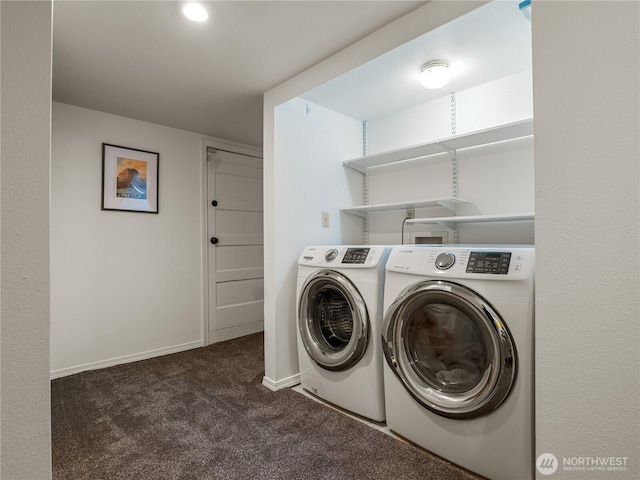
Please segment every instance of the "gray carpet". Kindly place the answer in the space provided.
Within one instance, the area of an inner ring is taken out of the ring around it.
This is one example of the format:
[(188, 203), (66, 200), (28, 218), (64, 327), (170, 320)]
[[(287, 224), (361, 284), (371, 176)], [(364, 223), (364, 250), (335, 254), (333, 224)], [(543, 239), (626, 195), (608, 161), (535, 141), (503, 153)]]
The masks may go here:
[(95, 371), (86, 372), (52, 381), (52, 436), (53, 478), (69, 480), (154, 479), (324, 479), (328, 480), (395, 479), (472, 480), (478, 478), (418, 448), (387, 435), (290, 389), (273, 392), (261, 385), (263, 374), (263, 335), (257, 334), (189, 351)]

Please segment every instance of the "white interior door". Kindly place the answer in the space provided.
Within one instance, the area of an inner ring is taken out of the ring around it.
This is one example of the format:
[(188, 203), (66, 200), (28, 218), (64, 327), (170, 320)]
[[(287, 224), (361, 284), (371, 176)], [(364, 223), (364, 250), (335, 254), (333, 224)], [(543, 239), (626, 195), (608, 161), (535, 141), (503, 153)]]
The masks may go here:
[(264, 329), (263, 261), (263, 171), (261, 158), (218, 150), (209, 149), (207, 166), (208, 176), (207, 186), (208, 194), (208, 286), (208, 343), (218, 342), (260, 331)]

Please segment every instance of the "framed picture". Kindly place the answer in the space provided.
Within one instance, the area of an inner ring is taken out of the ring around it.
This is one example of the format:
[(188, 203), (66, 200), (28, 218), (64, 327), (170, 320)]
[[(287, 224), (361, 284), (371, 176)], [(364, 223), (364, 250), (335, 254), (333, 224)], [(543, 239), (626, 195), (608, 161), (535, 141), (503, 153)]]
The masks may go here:
[(103, 143), (102, 197), (102, 210), (117, 210), (150, 213), (158, 213), (158, 181), (159, 153), (112, 145)]

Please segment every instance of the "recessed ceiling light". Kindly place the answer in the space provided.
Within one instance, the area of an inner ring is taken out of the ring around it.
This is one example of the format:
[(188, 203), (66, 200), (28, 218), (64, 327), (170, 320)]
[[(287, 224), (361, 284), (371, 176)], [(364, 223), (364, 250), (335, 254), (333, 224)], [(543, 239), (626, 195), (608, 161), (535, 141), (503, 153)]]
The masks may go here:
[(420, 84), (425, 88), (430, 89), (435, 89), (440, 88), (447, 84), (451, 79), (451, 72), (449, 68), (449, 64), (447, 62), (440, 60), (433, 60), (422, 65), (419, 80)]
[(197, 22), (205, 22), (208, 18), (208, 13), (206, 9), (200, 4), (196, 3), (187, 3), (182, 9), (183, 14), (190, 20)]

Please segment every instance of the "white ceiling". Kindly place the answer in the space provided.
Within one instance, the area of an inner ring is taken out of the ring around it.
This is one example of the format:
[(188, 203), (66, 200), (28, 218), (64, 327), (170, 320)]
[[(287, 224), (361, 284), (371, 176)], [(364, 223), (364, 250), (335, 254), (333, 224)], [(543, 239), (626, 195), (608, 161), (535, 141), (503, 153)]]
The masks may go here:
[[(484, 5), (445, 25), (387, 53), (303, 95), (304, 99), (362, 121), (371, 120), (399, 109), (411, 106), (508, 76), (530, 70), (532, 62), (531, 49), (531, 23), (519, 9), (519, 0), (501, 0)], [(436, 59), (449, 61), (453, 75), (452, 81), (442, 89), (428, 90), (420, 86), (417, 79), (422, 64)]]
[(425, 1), (223, 1), (205, 2), (211, 16), (205, 24), (194, 24), (181, 17), (177, 10), (178, 1), (70, 1), (54, 0), (53, 31), (53, 97), (56, 101), (258, 146), (262, 145), (262, 94), (392, 21), (421, 6)]

